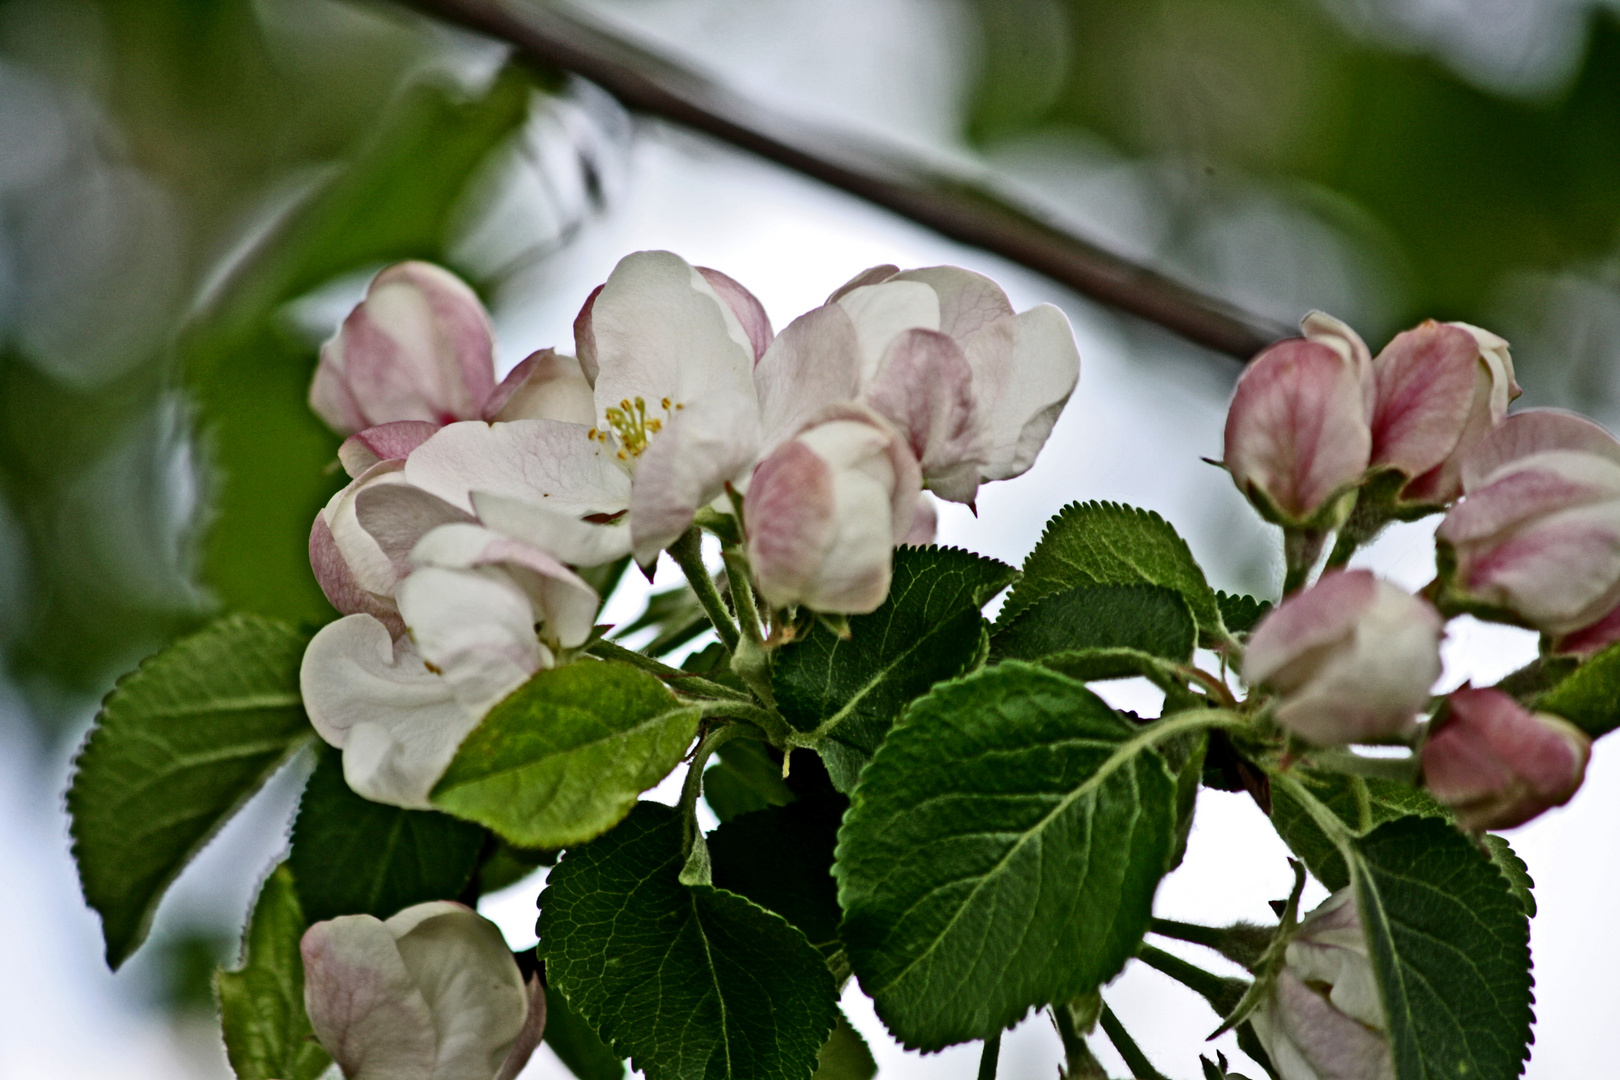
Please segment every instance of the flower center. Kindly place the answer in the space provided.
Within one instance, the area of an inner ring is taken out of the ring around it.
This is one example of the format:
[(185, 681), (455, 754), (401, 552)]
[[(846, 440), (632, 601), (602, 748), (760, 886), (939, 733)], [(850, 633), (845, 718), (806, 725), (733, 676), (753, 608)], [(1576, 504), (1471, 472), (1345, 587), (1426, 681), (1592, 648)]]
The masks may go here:
[[(645, 400), (640, 396), (632, 400), (622, 399), (618, 407), (609, 407), (605, 413), (607, 423), (617, 437), (619, 448), (616, 455), (623, 462), (640, 456), (650, 441), (651, 437), (663, 428), (664, 418), (648, 417)], [(593, 427), (588, 433), (588, 438), (606, 443), (611, 437), (608, 432)], [(672, 409), (679, 410), (684, 406), (680, 403), (672, 403), (669, 398), (662, 398), (660, 405), (666, 417)]]

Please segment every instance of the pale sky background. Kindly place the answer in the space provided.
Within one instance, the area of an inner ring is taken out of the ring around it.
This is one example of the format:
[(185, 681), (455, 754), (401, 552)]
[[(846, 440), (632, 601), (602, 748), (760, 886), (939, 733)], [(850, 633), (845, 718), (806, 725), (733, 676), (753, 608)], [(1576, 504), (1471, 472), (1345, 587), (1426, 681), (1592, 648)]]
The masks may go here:
[[(1161, 335), (1139, 330), (1043, 279), (723, 147), (656, 125), (642, 125), (608, 216), (590, 224), (572, 248), (504, 288), (496, 310), (503, 367), (542, 346), (570, 347), (572, 318), (585, 296), (629, 250), (663, 247), (734, 276), (760, 296), (778, 329), (867, 265), (959, 263), (1002, 281), (1017, 308), (1056, 302), (1073, 321), (1083, 358), (1080, 386), (1033, 471), (983, 490), (976, 519), (959, 507), (944, 507), (939, 540), (1017, 563), (1032, 548), (1046, 519), (1070, 501), (1106, 498), (1155, 509), (1176, 525), (1219, 587), (1274, 590), (1281, 571), (1273, 534), (1250, 513), (1225, 476), (1198, 459), (1218, 455), (1227, 384), (1220, 365)], [(61, 803), (68, 763), (39, 772), (25, 723), (0, 723), (0, 864), (8, 869), (0, 914), (0, 1080), (228, 1077), (213, 1026), (177, 1030), (139, 1000), (139, 969), (112, 977), (101, 962), (99, 928), (78, 894)], [(825, 0), (818, 4), (771, 5), (771, 21), (735, 2), (604, 4), (690, 57), (709, 60), (758, 98), (950, 154), (962, 73), (948, 45), (960, 12), (951, 4), (919, 0)], [(1620, 885), (1611, 824), (1620, 818), (1620, 767), (1606, 742), (1596, 746), (1586, 786), (1570, 805), (1508, 835), (1535, 877), (1540, 913), (1532, 925), (1538, 985), (1532, 1080), (1604, 1075), (1620, 1057), (1619, 939), (1605, 932)], [(1205, 792), (1186, 861), (1159, 889), (1157, 914), (1206, 923), (1270, 918), (1266, 901), (1285, 895), (1290, 879), (1284, 848), (1246, 796)], [(281, 851), (301, 780), (300, 764), (282, 773), (180, 878), (158, 918), (158, 933), (187, 913), (208, 913), (222, 926), (240, 926), (260, 876)], [(1163, 1073), (1192, 1080), (1216, 1019), (1200, 999), (1141, 965), (1133, 965), (1104, 995)], [(1313, 231), (1294, 272), (1271, 288), (1270, 301), (1294, 310), (1358, 303), (1362, 270), (1326, 235)], [(1462, 621), (1452, 623), (1442, 687), (1492, 681), (1534, 655), (1533, 635)], [(977, 1045), (925, 1057), (899, 1050), (852, 981), (843, 1006), (874, 1048), (884, 1078), (968, 1078), (976, 1073)], [(1395, 529), (1359, 560), (1413, 589), (1432, 577), (1432, 521)], [(1259, 197), (1223, 228), (1233, 267), (1265, 277), (1259, 236), (1275, 238), (1292, 210)], [(1002, 1077), (1055, 1077), (1060, 1045), (1044, 1015), (1036, 1015), (1004, 1040)], [(533, 943), (534, 902), (543, 874), (484, 900), (514, 948)], [(1084, 191), (1088, 176), (1050, 178), (1024, 157), (1027, 184)], [(527, 1080), (568, 1075), (543, 1049), (523, 1075)], [(1104, 692), (1122, 706), (1141, 700), (1141, 688), (1110, 683)], [(1088, 189), (1122, 198), (1105, 161)], [(1217, 959), (1194, 948), (1161, 943), (1219, 971)], [(1127, 231), (1152, 209), (1136, 207), (1137, 220), (1113, 214), (1108, 224)], [(1227, 1036), (1213, 1044), (1255, 1076)], [(1097, 1052), (1119, 1074), (1124, 1068), (1100, 1036)], [(666, 559), (659, 584), (675, 580)]]

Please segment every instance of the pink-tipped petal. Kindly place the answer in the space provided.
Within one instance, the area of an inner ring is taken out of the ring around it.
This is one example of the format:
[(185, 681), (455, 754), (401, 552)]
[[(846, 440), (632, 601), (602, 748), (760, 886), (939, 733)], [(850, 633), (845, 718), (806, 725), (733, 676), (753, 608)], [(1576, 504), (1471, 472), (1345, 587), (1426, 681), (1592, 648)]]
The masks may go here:
[(333, 607), (344, 615), (365, 614), (376, 618), (388, 628), (389, 633), (396, 636), (404, 632), (404, 625), (392, 598), (380, 596), (361, 587), (338, 547), (324, 516), (317, 516), (311, 531), (309, 550), (311, 565), (319, 585)]
[(855, 400), (860, 390), (860, 358), (853, 323), (840, 305), (826, 304), (798, 317), (778, 334), (754, 370), (761, 415), (762, 455), (767, 455), (800, 430), (814, 416), (832, 403)]
[(698, 271), (735, 315), (751, 344), (755, 363), (763, 356), (771, 343), (774, 336), (770, 320), (761, 303), (751, 292), (726, 274), (707, 267), (696, 267)]
[(1576, 451), (1588, 453), (1620, 463), (1620, 442), (1600, 425), (1577, 414), (1555, 409), (1529, 409), (1508, 417), (1482, 438), (1464, 459), (1461, 472), (1464, 490), (1471, 493), (1490, 482), (1504, 469), (1534, 455), (1552, 451)]
[(891, 264), (882, 264), (863, 271), (833, 291), (826, 300), (827, 305), (834, 303), (853, 290), (864, 286), (878, 284), (894, 276), (898, 271), (898, 267)]
[(920, 463), (927, 485), (942, 498), (963, 503), (971, 502), (976, 494), (985, 450), (975, 394), (974, 374), (955, 340), (937, 331), (911, 330), (898, 335), (890, 345), (876, 381), (865, 391), (864, 401), (896, 426)]
[(506, 421), (522, 419), (546, 419), (591, 426), (596, 422), (593, 389), (577, 359), (545, 348), (534, 353), (518, 364), (496, 388), (484, 407), (483, 420)]
[(306, 931), (300, 944), (305, 973), (304, 987), (305, 1007), (316, 1036), (348, 1080), (433, 1080), (438, 1041), (430, 1008), (410, 977), (392, 935), (380, 921), (368, 915), (351, 915), (315, 924)]
[(1463, 827), (1475, 830), (1510, 828), (1520, 825), (1548, 809), (1566, 803), (1582, 783), (1590, 748), (1590, 738), (1565, 720), (1543, 713), (1532, 713), (1502, 691), (1464, 687), (1447, 698), (1447, 712), (1423, 746), (1422, 759), (1425, 782), (1433, 796), (1454, 808)]
[(338, 452), (339, 459), (348, 475), (357, 479), (366, 471), (383, 461), (403, 459), (439, 429), (439, 425), (423, 421), (406, 420), (378, 425), (356, 433), (344, 441)]
[[(1377, 392), (1376, 407), (1372, 425), (1372, 467), (1394, 467), (1409, 477), (1417, 477), (1440, 465), (1456, 448), (1473, 415), (1477, 384), (1481, 382), (1476, 341), (1466, 330), (1430, 321), (1397, 335), (1373, 361)], [(1484, 378), (1488, 423), (1489, 375)]]
[(605, 286), (598, 284), (588, 296), (573, 324), (577, 357), (585, 377), (594, 387), (599, 368), (593, 322), (594, 306)]

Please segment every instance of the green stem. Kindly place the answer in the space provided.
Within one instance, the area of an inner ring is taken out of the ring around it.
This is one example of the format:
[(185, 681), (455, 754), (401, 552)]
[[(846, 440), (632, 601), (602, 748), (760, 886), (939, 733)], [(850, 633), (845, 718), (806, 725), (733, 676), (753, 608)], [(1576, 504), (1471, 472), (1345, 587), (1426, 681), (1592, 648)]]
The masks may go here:
[(705, 719), (720, 718), (740, 720), (757, 728), (777, 747), (787, 747), (792, 731), (782, 717), (770, 710), (749, 702), (726, 700), (701, 703), (701, 714)]
[(1360, 546), (1360, 541), (1349, 528), (1341, 528), (1336, 537), (1335, 542), (1324, 565), (1324, 571), (1340, 568), (1346, 564)]
[(995, 1080), (997, 1072), (1000, 1046), (1002, 1034), (998, 1033), (984, 1041), (976, 1080)]
[(1318, 558), (1325, 538), (1322, 532), (1311, 529), (1290, 529), (1284, 529), (1284, 549), (1286, 570), (1283, 594), (1285, 598), (1305, 585), (1310, 573)]
[(1217, 1015), (1224, 1018), (1240, 1001), (1247, 986), (1242, 980), (1224, 978), (1207, 971), (1179, 957), (1146, 944), (1138, 948), (1137, 957), (1145, 963), (1197, 993), (1208, 1002)]
[(605, 639), (598, 639), (587, 647), (586, 651), (603, 658), (620, 661), (649, 672), (671, 683), (673, 688), (690, 695), (709, 697), (746, 703), (751, 701), (746, 694), (698, 675), (680, 670), (638, 651), (632, 650)]
[(746, 558), (740, 550), (730, 547), (723, 549), (722, 556), (727, 572), (727, 578), (743, 636), (753, 643), (762, 645), (764, 640), (761, 628), (761, 618), (751, 583), (751, 568)]
[(701, 551), (701, 531), (694, 527), (689, 529), (667, 549), (686, 577), (720, 639), (728, 650), (735, 651), (739, 640), (739, 632), (703, 561)]
[(1066, 1005), (1053, 1005), (1050, 1011), (1064, 1049), (1065, 1061), (1060, 1080), (1107, 1080), (1107, 1073), (1089, 1049), (1084, 1035), (1076, 1024), (1072, 1010)]
[(1268, 771), (1273, 783), (1283, 788), (1301, 804), (1315, 823), (1335, 846), (1342, 849), (1354, 840), (1355, 836), (1342, 819), (1323, 803), (1303, 784), (1285, 771), (1273, 769)]
[(739, 724), (727, 724), (711, 730), (702, 737), (692, 755), (682, 789), (680, 806), (683, 822), (683, 854), (687, 856), (700, 836), (696, 818), (696, 802), (701, 793), (702, 775), (708, 758), (721, 746), (732, 739), (747, 733), (747, 727)]
[(1409, 784), (1416, 784), (1421, 775), (1420, 760), (1416, 754), (1401, 758), (1371, 758), (1343, 749), (1313, 750), (1310, 755), (1311, 763), (1322, 768), (1350, 775), (1405, 782)]
[(1102, 1009), (1100, 1018), (1102, 1027), (1132, 1073), (1133, 1080), (1167, 1080), (1164, 1076), (1155, 1069), (1106, 1003)]

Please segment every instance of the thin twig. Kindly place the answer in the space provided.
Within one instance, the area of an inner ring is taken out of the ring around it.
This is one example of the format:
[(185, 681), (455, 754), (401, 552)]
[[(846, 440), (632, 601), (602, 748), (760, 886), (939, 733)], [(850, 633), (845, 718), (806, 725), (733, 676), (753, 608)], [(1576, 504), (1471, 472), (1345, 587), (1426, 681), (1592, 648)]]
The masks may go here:
[(1159, 325), (1212, 350), (1245, 360), (1292, 330), (1193, 289), (1056, 226), (992, 189), (982, 177), (958, 174), (849, 135), (829, 133), (767, 113), (701, 75), (627, 41), (554, 5), (504, 0), (400, 0), (424, 13), (507, 42), (527, 61), (570, 71), (600, 86), (632, 111), (655, 116), (703, 133), (876, 204), (957, 241), (980, 248), (1037, 271), (1097, 301)]
[(736, 651), (740, 633), (704, 564), (701, 552), (701, 532), (694, 526), (668, 547), (668, 552), (683, 572), (720, 639), (729, 651)]
[(999, 1032), (984, 1041), (976, 1080), (995, 1080), (997, 1073), (1001, 1040), (1001, 1033)]
[(1128, 1068), (1132, 1070), (1133, 1080), (1167, 1080), (1164, 1076), (1156, 1070), (1108, 1006), (1104, 1004), (1100, 1017), (1101, 1025)]

